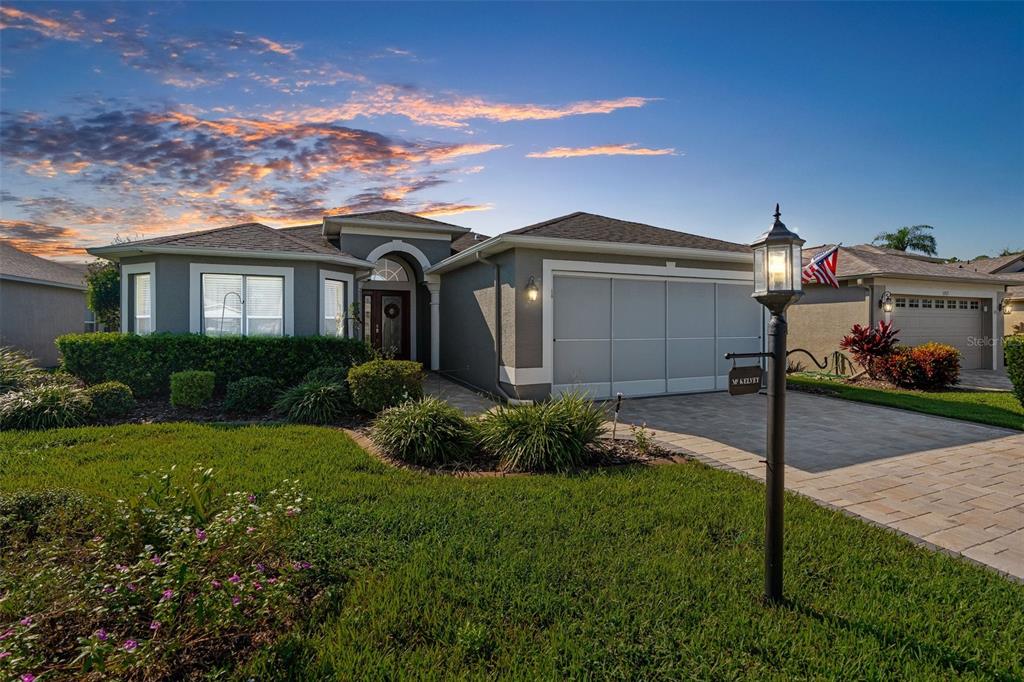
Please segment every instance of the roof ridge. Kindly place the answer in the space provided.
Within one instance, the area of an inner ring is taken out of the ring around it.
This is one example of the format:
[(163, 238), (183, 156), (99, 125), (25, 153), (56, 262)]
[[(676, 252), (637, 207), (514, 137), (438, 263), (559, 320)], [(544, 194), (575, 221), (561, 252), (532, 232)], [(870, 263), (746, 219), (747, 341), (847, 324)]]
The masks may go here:
[(280, 234), (280, 236), (296, 244), (308, 248), (312, 248), (313, 244), (307, 240), (305, 240), (287, 233), (281, 233), (281, 230), (273, 228), (261, 223), (254, 223), (252, 224), (257, 225), (276, 234)]
[[(509, 232), (511, 234), (525, 234), (535, 229), (558, 223), (573, 217), (587, 214), (583, 211), (575, 211), (568, 214), (552, 218), (516, 229)], [(591, 215), (598, 215), (596, 214), (588, 214)]]
[(158, 243), (164, 243), (168, 241), (182, 238), (208, 234), (212, 233), (251, 225), (255, 225), (272, 229), (262, 223), (251, 221), (246, 222), (194, 231), (154, 237), (146, 239), (126, 242), (131, 244)]

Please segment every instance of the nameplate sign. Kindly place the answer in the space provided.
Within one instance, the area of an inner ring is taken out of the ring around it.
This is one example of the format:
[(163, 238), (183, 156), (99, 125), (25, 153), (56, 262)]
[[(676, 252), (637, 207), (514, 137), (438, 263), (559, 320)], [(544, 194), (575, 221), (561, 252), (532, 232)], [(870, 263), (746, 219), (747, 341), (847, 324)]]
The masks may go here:
[(760, 366), (743, 366), (741, 367), (733, 367), (730, 371), (728, 377), (728, 387), (730, 395), (741, 395), (757, 393), (762, 385), (762, 370)]

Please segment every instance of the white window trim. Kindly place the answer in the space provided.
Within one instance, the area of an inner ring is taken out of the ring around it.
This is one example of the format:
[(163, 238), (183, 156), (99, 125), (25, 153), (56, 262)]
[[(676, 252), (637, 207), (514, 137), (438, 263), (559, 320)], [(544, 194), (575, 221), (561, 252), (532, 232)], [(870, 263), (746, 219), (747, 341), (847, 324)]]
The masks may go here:
[(156, 294), (157, 286), (155, 262), (127, 264), (121, 266), (121, 333), (135, 332), (131, 328), (135, 315), (129, 315), (134, 294), (130, 288), (131, 276), (139, 274), (150, 274), (150, 299), (151, 325), (153, 332), (157, 331), (156, 302)]
[[(328, 279), (345, 282), (345, 312), (347, 317), (354, 300), (354, 275), (336, 271), (322, 270), (319, 271), (319, 333), (323, 336), (326, 332), (325, 303), (325, 284)], [(346, 331), (350, 331), (347, 325), (348, 323), (346, 319)], [(352, 336), (349, 332), (345, 336)]]
[(203, 334), (202, 321), (202, 305), (201, 282), (203, 274), (247, 275), (283, 277), (284, 282), (284, 323), (283, 336), (294, 336), (294, 268), (288, 267), (253, 266), (230, 264), (202, 263), (189, 263), (189, 312), (190, 332)]

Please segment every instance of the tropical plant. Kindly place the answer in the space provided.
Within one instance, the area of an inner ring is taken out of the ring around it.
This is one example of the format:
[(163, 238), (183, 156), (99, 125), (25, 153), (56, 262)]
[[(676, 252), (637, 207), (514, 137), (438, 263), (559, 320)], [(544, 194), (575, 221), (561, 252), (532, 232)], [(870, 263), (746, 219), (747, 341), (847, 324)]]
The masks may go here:
[(255, 414), (269, 411), (273, 406), (279, 391), (277, 384), (271, 378), (257, 376), (243, 378), (228, 384), (224, 402), (224, 407), (227, 411), (242, 414)]
[(840, 348), (848, 350), (859, 364), (864, 367), (870, 377), (874, 379), (878, 377), (878, 361), (891, 353), (899, 341), (896, 335), (899, 330), (894, 330), (892, 322), (879, 321), (876, 327), (864, 326), (856, 324), (851, 328), (851, 332), (840, 341)]
[(215, 377), (213, 372), (197, 370), (189, 370), (173, 373), (170, 377), (170, 402), (176, 407), (184, 407), (198, 409), (211, 400), (214, 391)]
[(0, 396), (0, 430), (15, 429), (36, 429), (59, 428), (80, 425), (86, 422), (92, 413), (91, 400), (84, 390), (74, 385), (56, 382), (51, 382), (30, 386), (23, 389), (9, 392)]
[(283, 414), (288, 421), (310, 424), (328, 424), (336, 422), (351, 413), (352, 403), (348, 390), (343, 384), (316, 382), (307, 382), (286, 390), (275, 403), (274, 409)]
[(410, 401), (383, 411), (374, 422), (371, 437), (374, 443), (387, 455), (408, 463), (426, 466), (434, 466), (464, 460), (472, 454), (475, 446), (475, 431), (461, 411), (445, 402), (434, 397), (427, 397), (417, 401)]
[(112, 381), (91, 386), (85, 389), (92, 402), (93, 415), (100, 419), (117, 419), (122, 418), (135, 406), (136, 402), (130, 388), (121, 382)]
[(927, 234), (925, 230), (933, 230), (933, 226), (925, 225), (916, 225), (912, 226), (903, 226), (892, 232), (882, 232), (875, 237), (873, 243), (884, 247), (901, 251), (915, 251), (934, 256), (937, 252), (937, 244), (934, 236)]
[(45, 372), (35, 365), (34, 361), (25, 353), (13, 347), (0, 347), (0, 394), (34, 385), (45, 378)]
[(423, 396), (423, 373), (422, 366), (419, 362), (382, 359), (376, 359), (354, 367), (349, 371), (348, 380), (353, 400), (357, 406), (366, 411), (375, 414), (385, 409), (409, 400), (417, 400)]
[(109, 330), (120, 330), (120, 275), (119, 266), (115, 263), (103, 260), (98, 260), (89, 264), (86, 279), (87, 288), (86, 299), (87, 307), (96, 315), (96, 319)]
[(584, 394), (570, 393), (548, 402), (513, 406), (501, 406), (482, 417), (479, 429), (481, 443), (485, 449), (498, 457), (500, 467), (507, 471), (565, 471), (586, 463), (589, 448), (604, 431), (606, 418), (604, 406), (591, 402)]
[(959, 381), (960, 367), (960, 351), (952, 346), (931, 342), (912, 347), (904, 346), (897, 346), (892, 353), (878, 362), (878, 372), (895, 385), (907, 388), (933, 390), (953, 385)]

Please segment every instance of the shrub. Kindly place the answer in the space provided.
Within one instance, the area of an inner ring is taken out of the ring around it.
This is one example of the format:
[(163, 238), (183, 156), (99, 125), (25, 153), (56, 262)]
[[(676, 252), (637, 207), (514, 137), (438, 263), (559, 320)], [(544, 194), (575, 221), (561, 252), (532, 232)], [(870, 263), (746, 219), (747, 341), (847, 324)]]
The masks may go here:
[(959, 381), (960, 365), (960, 352), (955, 347), (937, 343), (927, 343), (915, 347), (897, 346), (890, 355), (880, 361), (878, 368), (881, 374), (892, 383), (905, 388), (924, 389), (936, 389), (955, 384)]
[(87, 307), (94, 312), (97, 320), (109, 329), (117, 329), (120, 325), (120, 269), (118, 264), (110, 261), (102, 260), (97, 260), (89, 264), (86, 279), (87, 286), (86, 299)]
[(410, 401), (383, 411), (374, 422), (371, 434), (372, 440), (385, 454), (408, 463), (426, 466), (433, 466), (466, 459), (474, 450), (475, 433), (473, 427), (460, 410), (435, 397), (427, 397), (417, 401)]
[(0, 395), (15, 390), (22, 389), (40, 382), (45, 378), (45, 372), (36, 366), (34, 362), (28, 355), (17, 349), (10, 347), (0, 347)]
[(244, 414), (253, 414), (267, 412), (272, 408), (279, 390), (276, 383), (271, 378), (257, 376), (243, 378), (228, 384), (224, 404), (225, 409), (229, 411)]
[(351, 398), (347, 388), (341, 384), (312, 382), (306, 382), (285, 391), (274, 405), (274, 409), (284, 415), (288, 421), (311, 424), (328, 424), (338, 421), (351, 412)]
[(418, 362), (381, 359), (376, 359), (355, 367), (349, 371), (348, 380), (354, 403), (362, 409), (375, 414), (406, 401), (420, 399), (423, 395), (423, 374), (422, 365)]
[(130, 388), (121, 382), (111, 381), (88, 387), (85, 391), (92, 401), (93, 415), (101, 419), (114, 419), (123, 418), (135, 405), (135, 400)]
[(344, 366), (323, 366), (311, 370), (304, 378), (303, 382), (332, 383), (347, 385), (349, 368)]
[(603, 406), (591, 402), (582, 394), (570, 393), (550, 402), (515, 406), (501, 406), (484, 416), (480, 424), (480, 440), (484, 448), (499, 458), (501, 468), (508, 471), (564, 471), (581, 465), (586, 461), (588, 449), (604, 431), (605, 414)]
[(875, 328), (867, 327), (856, 324), (852, 327), (850, 334), (844, 337), (839, 344), (841, 349), (850, 351), (856, 361), (864, 367), (870, 377), (874, 379), (879, 377), (878, 362), (889, 355), (898, 343), (896, 336), (899, 330), (895, 330), (891, 322), (880, 321)]
[(213, 395), (215, 380), (215, 373), (208, 371), (190, 370), (173, 373), (170, 377), (170, 399), (172, 404), (177, 407), (198, 408), (209, 402)]
[(91, 414), (91, 401), (84, 390), (76, 386), (59, 383), (44, 383), (4, 394), (0, 398), (0, 430), (13, 429), (40, 429), (76, 426), (85, 423)]
[(1012, 382), (1014, 394), (1023, 406), (1024, 404), (1024, 336), (1019, 337), (1015, 336), (1004, 339), (1004, 353), (1008, 376)]
[[(157, 471), (156, 487), (170, 480), (171, 493), (161, 497), (146, 494), (129, 503), (119, 503), (114, 513), (88, 531), (54, 537), (41, 533), (31, 542), (0, 553), (0, 588), (6, 597), (0, 620), (5, 656), (0, 659), (0, 675), (5, 679), (206, 679), (207, 675), (240, 663), (251, 653), (271, 643), (310, 607), (310, 564), (288, 555), (294, 521), (304, 501), (294, 482), (285, 481), (276, 491), (258, 497), (241, 491), (225, 495), (212, 493), (209, 472), (179, 484), (176, 476)], [(198, 497), (209, 501), (201, 514), (180, 502)], [(67, 506), (57, 498), (52, 508)]]
[(331, 337), (210, 337), (197, 334), (180, 334), (160, 333), (145, 335), (109, 333), (63, 335), (57, 341), (66, 369), (89, 384), (118, 380), (130, 386), (136, 397), (147, 397), (167, 393), (171, 373), (187, 370), (214, 371), (218, 390), (224, 390), (229, 383), (248, 376), (264, 376), (274, 380), (280, 386), (290, 386), (301, 382), (306, 374), (317, 367), (339, 365), (351, 366), (370, 359), (371, 353), (367, 345), (355, 339)]
[(7, 551), (14, 546), (40, 539), (54, 539), (76, 533), (88, 532), (96, 521), (97, 510), (83, 494), (71, 489), (54, 489), (41, 491), (16, 491), (12, 493), (0, 493), (0, 547)]

